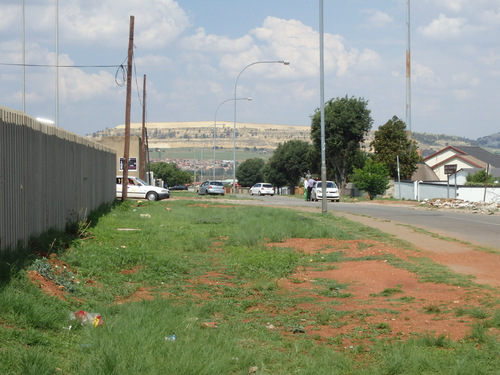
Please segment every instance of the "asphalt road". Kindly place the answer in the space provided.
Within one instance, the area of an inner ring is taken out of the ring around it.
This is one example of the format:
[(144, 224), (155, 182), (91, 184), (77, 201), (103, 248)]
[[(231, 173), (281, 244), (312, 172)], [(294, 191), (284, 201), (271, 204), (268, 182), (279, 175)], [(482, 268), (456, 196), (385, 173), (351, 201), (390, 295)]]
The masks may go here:
[[(490, 215), (474, 213), (430, 209), (419, 206), (389, 205), (370, 202), (345, 203), (341, 202), (327, 202), (327, 212), (332, 213), (337, 211), (376, 218), (417, 227), (439, 235), (469, 242), (478, 245), (487, 246), (500, 249), (500, 214)], [(322, 202), (307, 202), (302, 199), (277, 195), (261, 197), (254, 196), (253, 198), (271, 205), (280, 206), (288, 206), (317, 207), (320, 213), (322, 208)]]

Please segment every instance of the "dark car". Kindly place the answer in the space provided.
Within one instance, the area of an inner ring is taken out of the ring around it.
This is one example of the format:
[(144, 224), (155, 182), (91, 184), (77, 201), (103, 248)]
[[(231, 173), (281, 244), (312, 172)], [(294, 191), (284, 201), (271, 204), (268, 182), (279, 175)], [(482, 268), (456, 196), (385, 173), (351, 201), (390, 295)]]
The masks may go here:
[(188, 190), (188, 187), (187, 186), (183, 184), (178, 184), (180, 185), (176, 185), (169, 188), (170, 191), (175, 190), (179, 191), (182, 190)]

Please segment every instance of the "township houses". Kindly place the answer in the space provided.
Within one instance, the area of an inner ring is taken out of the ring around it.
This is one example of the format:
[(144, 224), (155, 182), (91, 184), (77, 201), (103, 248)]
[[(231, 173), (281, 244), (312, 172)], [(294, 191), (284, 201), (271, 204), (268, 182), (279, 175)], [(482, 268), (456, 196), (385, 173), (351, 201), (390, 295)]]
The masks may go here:
[(425, 158), (413, 178), (414, 180), (433, 181), (445, 181), (450, 177), (450, 182), (460, 185), (464, 185), (467, 174), (473, 174), (480, 170), (487, 170), (489, 174), (500, 178), (500, 156), (489, 152), (479, 147), (469, 146), (449, 146)]

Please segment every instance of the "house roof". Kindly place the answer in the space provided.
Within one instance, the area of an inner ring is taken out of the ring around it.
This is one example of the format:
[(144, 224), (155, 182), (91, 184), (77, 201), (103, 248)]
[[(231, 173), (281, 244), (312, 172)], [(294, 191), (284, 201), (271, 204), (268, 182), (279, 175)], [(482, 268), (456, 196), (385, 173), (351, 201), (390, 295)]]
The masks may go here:
[[(461, 156), (463, 161), (468, 160), (479, 167), (483, 168), (485, 167), (480, 164), (484, 163), (485, 165), (489, 164), (496, 168), (500, 168), (500, 155), (496, 155), (480, 147), (474, 146), (449, 146), (441, 150), (440, 150), (424, 159), (424, 162), (429, 159), (439, 154), (449, 150), (452, 150), (456, 152), (457, 156)], [(478, 161), (483, 162), (478, 164)]]
[(422, 162), (418, 162), (420, 163), (417, 163), (417, 169), (413, 174), (411, 178), (411, 181), (427, 181), (425, 182), (432, 181), (439, 181), (439, 179), (434, 171), (426, 164)]
[(458, 159), (471, 166), (472, 167), (474, 167), (482, 169), (486, 168), (487, 164), (470, 155), (462, 155), (456, 154), (444, 160), (443, 160), (436, 164), (431, 166), (432, 169), (434, 169), (447, 164), (457, 159)]
[(500, 168), (500, 156), (492, 153), (480, 147), (468, 146), (460, 146), (459, 149), (470, 155), (471, 155), (480, 160), (496, 168)]

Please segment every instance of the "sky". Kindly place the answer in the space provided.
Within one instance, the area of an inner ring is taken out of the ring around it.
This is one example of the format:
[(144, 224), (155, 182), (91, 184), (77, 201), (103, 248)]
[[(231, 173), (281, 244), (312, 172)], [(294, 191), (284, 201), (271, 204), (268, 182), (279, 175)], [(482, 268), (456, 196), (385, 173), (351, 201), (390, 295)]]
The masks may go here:
[[(311, 126), (311, 117), (320, 106), (320, 0), (315, 0), (28, 0), (24, 0), (24, 54), (23, 49), (23, 0), (2, 0), (0, 11), (0, 106), (22, 111), (24, 102), (27, 115), (60, 121), (55, 125), (83, 136), (125, 123), (126, 108), (126, 80), (120, 65), (126, 68), (129, 37), (130, 16), (134, 16), (134, 50), (131, 105), (131, 122), (142, 122), (143, 79), (146, 75), (146, 122), (195, 121), (214, 121), (233, 124), (234, 118), (234, 94), (253, 101), (237, 100), (236, 118), (238, 122)], [(411, 82), (410, 120), (406, 126), (413, 132), (454, 135), (474, 139), (500, 132), (500, 0), (415, 0), (410, 2)], [(365, 99), (373, 117), (373, 131), (395, 116), (406, 122), (407, 84), (406, 74), (407, 30), (407, 0), (323, 0), (324, 37), (324, 101), (345, 96)], [(290, 61), (287, 65), (262, 61)], [(27, 65), (23, 80), (23, 54)], [(56, 50), (60, 68), (55, 70)]]

